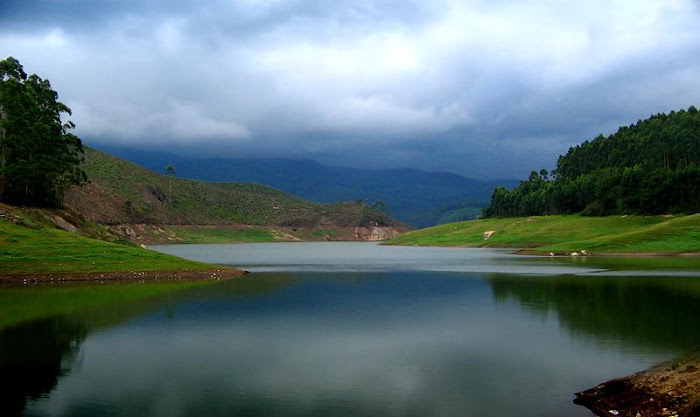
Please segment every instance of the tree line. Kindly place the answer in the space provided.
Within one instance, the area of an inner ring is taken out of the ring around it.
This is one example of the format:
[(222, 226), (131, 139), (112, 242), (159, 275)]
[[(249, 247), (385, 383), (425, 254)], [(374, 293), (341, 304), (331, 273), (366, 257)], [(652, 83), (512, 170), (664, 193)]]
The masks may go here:
[(500, 186), (494, 190), (489, 204), (483, 211), (484, 217), (498, 217), (582, 213), (586, 215), (687, 213), (700, 213), (700, 112), (692, 105), (688, 110), (673, 111), (668, 114), (659, 113), (629, 126), (621, 127), (616, 133), (606, 137), (602, 135), (569, 149), (567, 153), (558, 158), (556, 169), (550, 174), (546, 170), (532, 171), (529, 177), (512, 190)]
[(76, 127), (71, 121), (63, 122), (62, 115), (71, 114), (71, 110), (64, 104), (59, 101), (57, 93), (52, 89), (49, 81), (34, 74), (28, 76), (17, 59), (10, 57), (0, 61), (0, 200), (7, 203), (19, 205), (54, 207), (62, 204), (64, 192), (73, 184), (80, 184), (86, 180), (86, 176), (80, 167), (83, 157), (82, 141), (69, 131)]

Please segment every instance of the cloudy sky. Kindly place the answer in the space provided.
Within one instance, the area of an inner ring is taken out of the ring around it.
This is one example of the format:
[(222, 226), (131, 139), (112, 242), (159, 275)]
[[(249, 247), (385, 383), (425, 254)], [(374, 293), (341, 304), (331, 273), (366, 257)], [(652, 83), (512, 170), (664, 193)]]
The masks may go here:
[(17, 57), (28, 71), (49, 79), (63, 101), (72, 108), (77, 134), (91, 145), (109, 144), (208, 155), (311, 158), (330, 165), (365, 167), (415, 167), (436, 171), (450, 171), (474, 177), (523, 176), (534, 168), (551, 168), (568, 147), (657, 113), (700, 105), (700, 3), (696, 0), (612, 0), (566, 1), (436, 0), (432, 1), (352, 0), (219, 0), (198, 2), (174, 0), (0, 0), (0, 55)]

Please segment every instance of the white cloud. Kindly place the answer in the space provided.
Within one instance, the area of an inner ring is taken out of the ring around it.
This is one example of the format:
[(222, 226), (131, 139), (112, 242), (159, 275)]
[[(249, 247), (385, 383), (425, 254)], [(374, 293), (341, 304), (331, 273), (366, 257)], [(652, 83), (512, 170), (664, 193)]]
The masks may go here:
[[(460, 0), (421, 2), (340, 1), (326, 4), (291, 0), (267, 2), (240, 1), (176, 7), (130, 4), (123, 10), (107, 10), (93, 20), (72, 17), (18, 29), (0, 29), (0, 47), (20, 60), (27, 70), (50, 79), (64, 101), (73, 106), (79, 133), (99, 140), (180, 142), (231, 141), (231, 150), (243, 142), (259, 144), (260, 152), (303, 149), (309, 133), (327, 133), (329, 149), (338, 150), (338, 136), (348, 148), (368, 137), (393, 142), (441, 141), (455, 152), (467, 155), (474, 142), (536, 137), (564, 150), (591, 130), (608, 128), (611, 122), (630, 123), (651, 113), (696, 105), (700, 90), (696, 75), (700, 72), (700, 28), (696, 1), (667, 0), (564, 2), (504, 2)], [(315, 136), (312, 147), (322, 150), (325, 140)], [(78, 3), (64, 13), (81, 13)], [(454, 130), (465, 129), (458, 141)]]

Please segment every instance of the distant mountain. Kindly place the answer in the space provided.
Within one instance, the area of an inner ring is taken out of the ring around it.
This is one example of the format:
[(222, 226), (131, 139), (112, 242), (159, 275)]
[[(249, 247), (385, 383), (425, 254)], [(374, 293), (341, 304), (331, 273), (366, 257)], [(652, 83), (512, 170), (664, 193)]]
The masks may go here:
[(314, 229), (384, 226), (390, 227), (398, 224), (382, 212), (363, 205), (354, 203), (322, 204), (306, 201), (267, 186), (257, 184), (226, 182), (208, 182), (167, 177), (108, 154), (87, 147), (83, 167), (88, 176), (89, 183), (71, 188), (66, 196), (65, 203), (67, 207), (95, 222), (106, 225), (131, 224), (166, 225), (251, 225)]
[(146, 151), (112, 147), (100, 147), (108, 152), (158, 172), (163, 172), (170, 163), (175, 168), (177, 177), (211, 181), (231, 181), (256, 183), (273, 187), (307, 200), (323, 203), (362, 200), (371, 205), (378, 201), (385, 202), (392, 216), (410, 226), (423, 227), (453, 221), (473, 219), (488, 202), (495, 186), (516, 186), (517, 180), (486, 181), (467, 178), (451, 173), (435, 173), (412, 169), (373, 170), (324, 166), (312, 160), (298, 159), (231, 159), (183, 157), (165, 152)]

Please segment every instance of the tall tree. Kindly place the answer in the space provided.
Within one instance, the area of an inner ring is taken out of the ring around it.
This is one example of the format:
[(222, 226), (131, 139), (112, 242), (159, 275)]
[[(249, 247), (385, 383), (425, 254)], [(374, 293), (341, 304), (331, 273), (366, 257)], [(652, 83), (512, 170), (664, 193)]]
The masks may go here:
[(86, 176), (80, 167), (83, 157), (83, 149), (81, 140), (70, 132), (75, 126), (71, 121), (63, 123), (61, 117), (65, 114), (71, 115), (71, 110), (64, 104), (58, 101), (58, 95), (51, 87), (50, 83), (35, 74), (28, 76), (17, 59), (9, 57), (0, 62), (0, 197), (3, 201), (15, 204), (38, 206), (61, 206), (63, 199), (63, 195), (67, 188), (74, 184), (80, 184), (86, 180)]
[(173, 165), (172, 164), (168, 164), (165, 171), (169, 181), (169, 195), (168, 197), (172, 203), (173, 200), (172, 193), (172, 178), (175, 174), (175, 169)]

